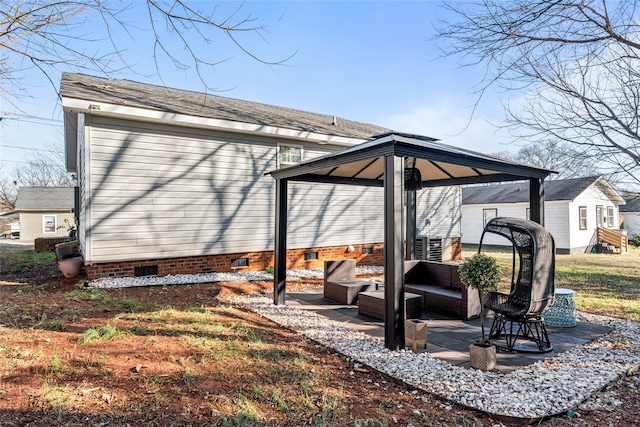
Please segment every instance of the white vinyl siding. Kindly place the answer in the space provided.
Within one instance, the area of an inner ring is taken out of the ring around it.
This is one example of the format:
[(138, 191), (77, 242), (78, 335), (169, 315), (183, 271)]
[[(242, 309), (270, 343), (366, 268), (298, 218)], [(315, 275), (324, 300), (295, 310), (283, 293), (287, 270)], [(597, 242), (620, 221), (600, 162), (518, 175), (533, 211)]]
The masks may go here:
[[(570, 214), (572, 216), (571, 231), (572, 248), (578, 248), (574, 251), (579, 251), (580, 248), (586, 249), (590, 244), (596, 232), (597, 222), (597, 206), (602, 206), (603, 217), (603, 221), (606, 221), (606, 212), (610, 206), (613, 210), (613, 228), (618, 228), (618, 207), (596, 186), (593, 185), (588, 188), (569, 204)], [(587, 228), (580, 231), (579, 222), (579, 207), (586, 207)]]
[(629, 230), (629, 238), (634, 234), (640, 234), (640, 212), (622, 212), (621, 214), (624, 219), (623, 223), (624, 229)]
[(416, 227), (417, 235), (437, 238), (460, 237), (462, 232), (461, 213), (461, 189), (458, 185), (448, 187), (437, 187), (427, 188), (417, 191), (416, 216)]
[[(498, 217), (507, 217), (526, 218), (526, 210), (530, 205), (527, 203), (519, 203), (517, 204), (498, 204), (476, 205), (463, 205), (461, 210), (462, 214), (462, 243), (467, 244), (478, 244), (480, 240), (484, 226), (484, 209), (497, 209)], [(507, 240), (494, 234), (490, 234), (485, 237), (483, 244), (494, 245), (505, 245), (510, 244)]]
[[(545, 226), (554, 238), (557, 249), (563, 252), (583, 252), (589, 245), (596, 230), (596, 206), (603, 206), (606, 213), (609, 206), (613, 209), (613, 228), (618, 228), (618, 208), (597, 186), (592, 185), (572, 201), (546, 201), (545, 206)], [(483, 209), (494, 208), (498, 209), (499, 216), (525, 218), (529, 203), (468, 205), (462, 206), (462, 242), (466, 244), (478, 244), (482, 230)], [(506, 240), (498, 236), (487, 236), (484, 243), (496, 245), (502, 245), (509, 244)], [(586, 208), (586, 229), (580, 230), (580, 207)]]
[(84, 114), (78, 114), (77, 137), (77, 153), (78, 157), (77, 166), (77, 178), (79, 186), (79, 204), (80, 206), (78, 230), (78, 242), (86, 261), (91, 259), (91, 249), (89, 236), (90, 232), (87, 226), (89, 207), (88, 203), (89, 181), (89, 171), (87, 167), (89, 159), (89, 142), (90, 128), (86, 122), (87, 116)]
[[(101, 262), (273, 250), (275, 182), (266, 172), (276, 169), (278, 140), (266, 138), (103, 118), (92, 117), (90, 132), (90, 186), (91, 202), (86, 224), (91, 246), (89, 262)], [(362, 187), (292, 183), (289, 187), (288, 247), (293, 248), (376, 242), (383, 241), (383, 207), (382, 190)], [(305, 159), (324, 154), (336, 147), (316, 148), (304, 145)]]

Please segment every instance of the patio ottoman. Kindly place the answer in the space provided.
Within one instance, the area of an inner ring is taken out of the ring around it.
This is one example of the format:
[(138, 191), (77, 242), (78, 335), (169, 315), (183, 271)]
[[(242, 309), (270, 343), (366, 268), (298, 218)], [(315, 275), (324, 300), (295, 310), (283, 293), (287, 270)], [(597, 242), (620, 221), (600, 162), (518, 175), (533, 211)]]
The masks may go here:
[(332, 300), (342, 304), (352, 305), (357, 303), (359, 293), (367, 291), (377, 291), (377, 283), (372, 282), (353, 280), (351, 281), (345, 281), (335, 282), (327, 281), (324, 286), (324, 298)]
[[(375, 291), (361, 292), (358, 298), (358, 310), (359, 314), (364, 315), (382, 320), (385, 318), (384, 295), (384, 290), (379, 290)], [(405, 300), (405, 318), (419, 318), (422, 312), (422, 296), (417, 294), (409, 293), (405, 292), (404, 296)]]

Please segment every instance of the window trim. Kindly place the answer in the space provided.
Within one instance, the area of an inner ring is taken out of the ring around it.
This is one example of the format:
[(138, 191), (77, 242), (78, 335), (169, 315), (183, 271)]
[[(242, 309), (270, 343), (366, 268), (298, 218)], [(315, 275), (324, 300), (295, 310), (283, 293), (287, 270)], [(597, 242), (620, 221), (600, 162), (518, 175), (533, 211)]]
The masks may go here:
[[(53, 234), (57, 233), (58, 226), (57, 215), (55, 214), (43, 214), (42, 217), (42, 230), (43, 234)], [(48, 217), (52, 217), (53, 219), (53, 230), (51, 231), (47, 231), (46, 223), (45, 218), (47, 218)]]
[[(486, 227), (487, 223), (492, 219), (498, 217), (498, 209), (496, 208), (483, 208), (483, 228)], [(487, 213), (491, 211), (492, 211), (496, 214), (492, 217), (487, 219)]]
[[(579, 230), (587, 230), (588, 226), (587, 213), (587, 206), (579, 206), (578, 208)], [(584, 221), (584, 227), (583, 224), (583, 219)]]
[(614, 207), (612, 206), (606, 206), (606, 225), (609, 229), (614, 227)]
[(605, 221), (605, 213), (604, 206), (602, 205), (596, 205), (596, 223), (597, 227), (604, 227)]
[[(277, 168), (292, 166), (300, 164), (304, 159), (304, 146), (295, 144), (277, 143), (277, 155), (276, 159), (277, 161)], [(281, 148), (294, 148), (300, 150), (300, 162), (283, 162), (281, 159)]]

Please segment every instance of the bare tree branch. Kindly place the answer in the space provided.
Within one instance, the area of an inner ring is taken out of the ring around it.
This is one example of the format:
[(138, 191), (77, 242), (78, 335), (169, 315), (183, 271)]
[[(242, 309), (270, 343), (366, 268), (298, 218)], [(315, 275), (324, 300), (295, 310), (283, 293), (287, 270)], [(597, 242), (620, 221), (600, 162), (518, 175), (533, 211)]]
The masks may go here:
[[(131, 43), (139, 42), (134, 35), (145, 31), (137, 25), (149, 26), (154, 36), (149, 56), (154, 60), (158, 75), (162, 77), (160, 61), (167, 59), (176, 67), (183, 70), (192, 69), (207, 88), (205, 69), (210, 69), (229, 58), (219, 58), (217, 49), (199, 49), (194, 44), (212, 45), (225, 39), (229, 39), (239, 52), (269, 66), (285, 63), (293, 54), (277, 60), (270, 60), (256, 53), (255, 41), (266, 42), (267, 27), (249, 14), (245, 18), (241, 15), (244, 5), (225, 15), (209, 2), (198, 3), (199, 10), (182, 0), (146, 0), (148, 19), (133, 23), (125, 21), (126, 12), (135, 6), (135, 0), (112, 2), (100, 0), (0, 0), (0, 75), (3, 79), (14, 77), (13, 81), (17, 86), (20, 80), (16, 75), (21, 70), (35, 68), (43, 72), (56, 89), (59, 71), (72, 69), (79, 72), (89, 72), (109, 76), (125, 69), (134, 72), (134, 67), (125, 60), (122, 37), (128, 37)], [(240, 38), (242, 34), (253, 35), (249, 38)]]
[(478, 83), (475, 94), (479, 97), (489, 87), (494, 85), (509, 90), (526, 90), (524, 102), (506, 104), (507, 126), (511, 128), (513, 136), (532, 143), (555, 143), (559, 141), (570, 143), (583, 155), (597, 158), (599, 166), (610, 176), (627, 175), (620, 182), (640, 186), (640, 17), (637, 1), (580, 0), (518, 0), (507, 2), (499, 0), (485, 0), (469, 3), (448, 2), (443, 7), (455, 17), (439, 22), (439, 37), (449, 43), (443, 50), (447, 54), (462, 54), (466, 66), (483, 66), (490, 70)]

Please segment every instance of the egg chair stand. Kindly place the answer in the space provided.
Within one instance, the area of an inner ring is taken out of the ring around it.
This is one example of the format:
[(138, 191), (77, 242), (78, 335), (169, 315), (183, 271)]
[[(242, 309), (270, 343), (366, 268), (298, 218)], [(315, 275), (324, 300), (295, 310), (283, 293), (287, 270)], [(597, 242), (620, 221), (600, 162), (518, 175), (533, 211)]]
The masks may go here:
[[(513, 352), (546, 353), (553, 350), (542, 315), (542, 313), (550, 308), (554, 301), (555, 259), (555, 243), (550, 233), (537, 223), (525, 219), (499, 217), (490, 220), (485, 227), (480, 241), (479, 253), (482, 249), (482, 244), (487, 233), (497, 234), (509, 240), (512, 244), (512, 272), (510, 293), (490, 292), (484, 302), (484, 307), (494, 311), (494, 317), (489, 336), (492, 343), (502, 350)], [(493, 341), (504, 335), (504, 343)]]

